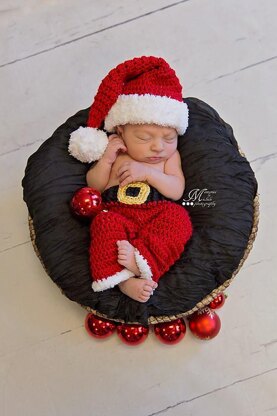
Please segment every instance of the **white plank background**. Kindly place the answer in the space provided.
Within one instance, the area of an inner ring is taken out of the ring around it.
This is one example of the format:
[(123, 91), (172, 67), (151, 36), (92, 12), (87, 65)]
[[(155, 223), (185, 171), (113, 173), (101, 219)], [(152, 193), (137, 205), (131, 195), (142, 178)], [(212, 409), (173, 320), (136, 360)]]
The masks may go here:
[[(0, 354), (0, 414), (4, 416), (121, 415), (147, 416), (161, 414), (169, 416), (185, 415), (272, 416), (277, 414), (276, 388), (277, 384), (276, 283), (276, 196), (273, 190), (276, 173), (277, 148), (275, 137), (276, 101), (276, 25), (277, 3), (273, 0), (225, 0), (149, 1), (44, 0), (1, 0), (0, 5), (0, 88), (1, 92), (0, 175), (1, 204), (0, 209), (1, 303), (0, 326), (1, 333)], [(115, 336), (102, 342), (89, 338), (84, 329), (85, 311), (78, 305), (65, 298), (47, 276), (32, 249), (27, 222), (27, 210), (22, 198), (21, 182), (28, 157), (72, 114), (89, 106), (102, 79), (110, 69), (124, 60), (144, 54), (162, 56), (174, 67), (184, 87), (184, 96), (195, 96), (211, 104), (233, 128), (239, 144), (249, 159), (258, 179), (261, 204), (259, 233), (253, 249), (246, 263), (228, 290), (229, 297), (219, 313), (223, 327), (218, 337), (208, 342), (196, 340), (189, 332), (181, 343), (170, 347), (160, 344), (151, 334), (145, 343), (134, 348), (127, 347)]]

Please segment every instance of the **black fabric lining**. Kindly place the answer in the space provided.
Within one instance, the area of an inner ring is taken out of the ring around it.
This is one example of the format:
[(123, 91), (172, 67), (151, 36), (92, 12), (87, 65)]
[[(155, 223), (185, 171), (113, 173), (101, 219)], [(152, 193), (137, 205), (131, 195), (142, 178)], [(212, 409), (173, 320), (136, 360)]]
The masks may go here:
[[(160, 280), (158, 287), (147, 303), (136, 302), (123, 294), (117, 287), (101, 292), (94, 292), (91, 287), (88, 250), (90, 240), (88, 223), (79, 220), (72, 216), (69, 208), (70, 200), (77, 189), (86, 186), (86, 175), (89, 165), (81, 163), (68, 154), (68, 142), (71, 132), (82, 126), (86, 125), (89, 109), (82, 110), (70, 118), (53, 133), (28, 160), (24, 178), (22, 182), (25, 201), (33, 221), (36, 237), (35, 242), (50, 277), (63, 291), (68, 298), (116, 319), (122, 319), (126, 322), (136, 322), (146, 323), (149, 316), (169, 315), (186, 312), (191, 309), (206, 296), (229, 279), (237, 268), (247, 246), (253, 222), (253, 200), (257, 191), (257, 183), (249, 162), (240, 153), (231, 126), (224, 122), (213, 108), (197, 98), (188, 98), (184, 100), (189, 108), (189, 126), (185, 134), (178, 137), (178, 147), (181, 157), (183, 171), (186, 179), (186, 188), (182, 199), (176, 203), (182, 204), (185, 200), (186, 208), (190, 215), (194, 229), (193, 235), (180, 258)], [(113, 198), (117, 187), (113, 187), (104, 194), (104, 198)], [(196, 193), (202, 190), (206, 190), (204, 202)]]

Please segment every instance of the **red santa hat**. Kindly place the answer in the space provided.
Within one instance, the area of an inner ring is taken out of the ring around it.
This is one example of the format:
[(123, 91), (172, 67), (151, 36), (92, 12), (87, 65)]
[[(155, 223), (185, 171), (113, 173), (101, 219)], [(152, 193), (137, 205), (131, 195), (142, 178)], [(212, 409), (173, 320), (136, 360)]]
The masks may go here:
[[(90, 109), (87, 123), (87, 127), (80, 127), (70, 135), (69, 146), (69, 153), (82, 162), (90, 163), (101, 158), (108, 144), (108, 137), (106, 132), (111, 133), (115, 132), (115, 127), (119, 125), (132, 124), (155, 124), (175, 128), (179, 135), (185, 134), (188, 124), (188, 108), (182, 98), (182, 87), (175, 72), (163, 58), (151, 56), (144, 56), (125, 61), (110, 71), (102, 81)], [(105, 131), (101, 130), (104, 126)]]

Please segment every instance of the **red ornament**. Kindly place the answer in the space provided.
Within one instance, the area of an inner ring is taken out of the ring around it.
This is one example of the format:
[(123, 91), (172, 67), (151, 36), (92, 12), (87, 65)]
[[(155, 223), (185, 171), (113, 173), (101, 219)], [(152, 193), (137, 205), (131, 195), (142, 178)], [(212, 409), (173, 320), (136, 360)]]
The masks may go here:
[(70, 205), (72, 210), (74, 214), (80, 217), (84, 217), (89, 218), (95, 215), (101, 211), (102, 207), (102, 201), (101, 194), (99, 191), (89, 187), (83, 187), (75, 192), (71, 201)]
[(183, 319), (177, 319), (175, 320), (170, 322), (157, 324), (154, 326), (154, 332), (158, 339), (162, 342), (166, 344), (176, 344), (181, 341), (184, 337), (186, 332), (186, 327), (185, 323)]
[(221, 322), (219, 317), (214, 310), (212, 310), (207, 307), (201, 309), (194, 313), (188, 318), (189, 322), (189, 327), (192, 333), (197, 337), (203, 340), (208, 340), (213, 338), (219, 333), (221, 326)]
[(224, 293), (220, 293), (208, 306), (209, 307), (212, 309), (218, 309), (222, 307), (224, 305), (225, 301), (225, 295)]
[(88, 333), (92, 336), (98, 338), (106, 338), (113, 334), (116, 328), (116, 324), (113, 322), (96, 316), (91, 313), (89, 313), (86, 318), (85, 323), (85, 327)]
[(149, 332), (149, 328), (142, 325), (136, 324), (121, 324), (117, 326), (117, 333), (119, 337), (125, 344), (130, 345), (136, 345), (140, 344), (145, 341), (147, 337)]

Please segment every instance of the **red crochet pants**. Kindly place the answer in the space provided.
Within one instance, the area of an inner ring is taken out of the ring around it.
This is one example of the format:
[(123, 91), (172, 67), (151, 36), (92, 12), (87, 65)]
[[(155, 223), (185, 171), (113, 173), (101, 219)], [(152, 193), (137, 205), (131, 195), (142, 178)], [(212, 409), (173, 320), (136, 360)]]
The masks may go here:
[(135, 248), (135, 256), (137, 265), (141, 272), (140, 277), (156, 281), (180, 258), (186, 243), (192, 235), (192, 225), (188, 213), (185, 208), (171, 201), (153, 201), (146, 203), (133, 205), (117, 202), (108, 202), (103, 204), (105, 211), (101, 211), (93, 220), (91, 224), (90, 267), (93, 280), (92, 288), (96, 291), (100, 291), (110, 288), (134, 275), (134, 274), (117, 262), (118, 254), (117, 240), (128, 240)]

